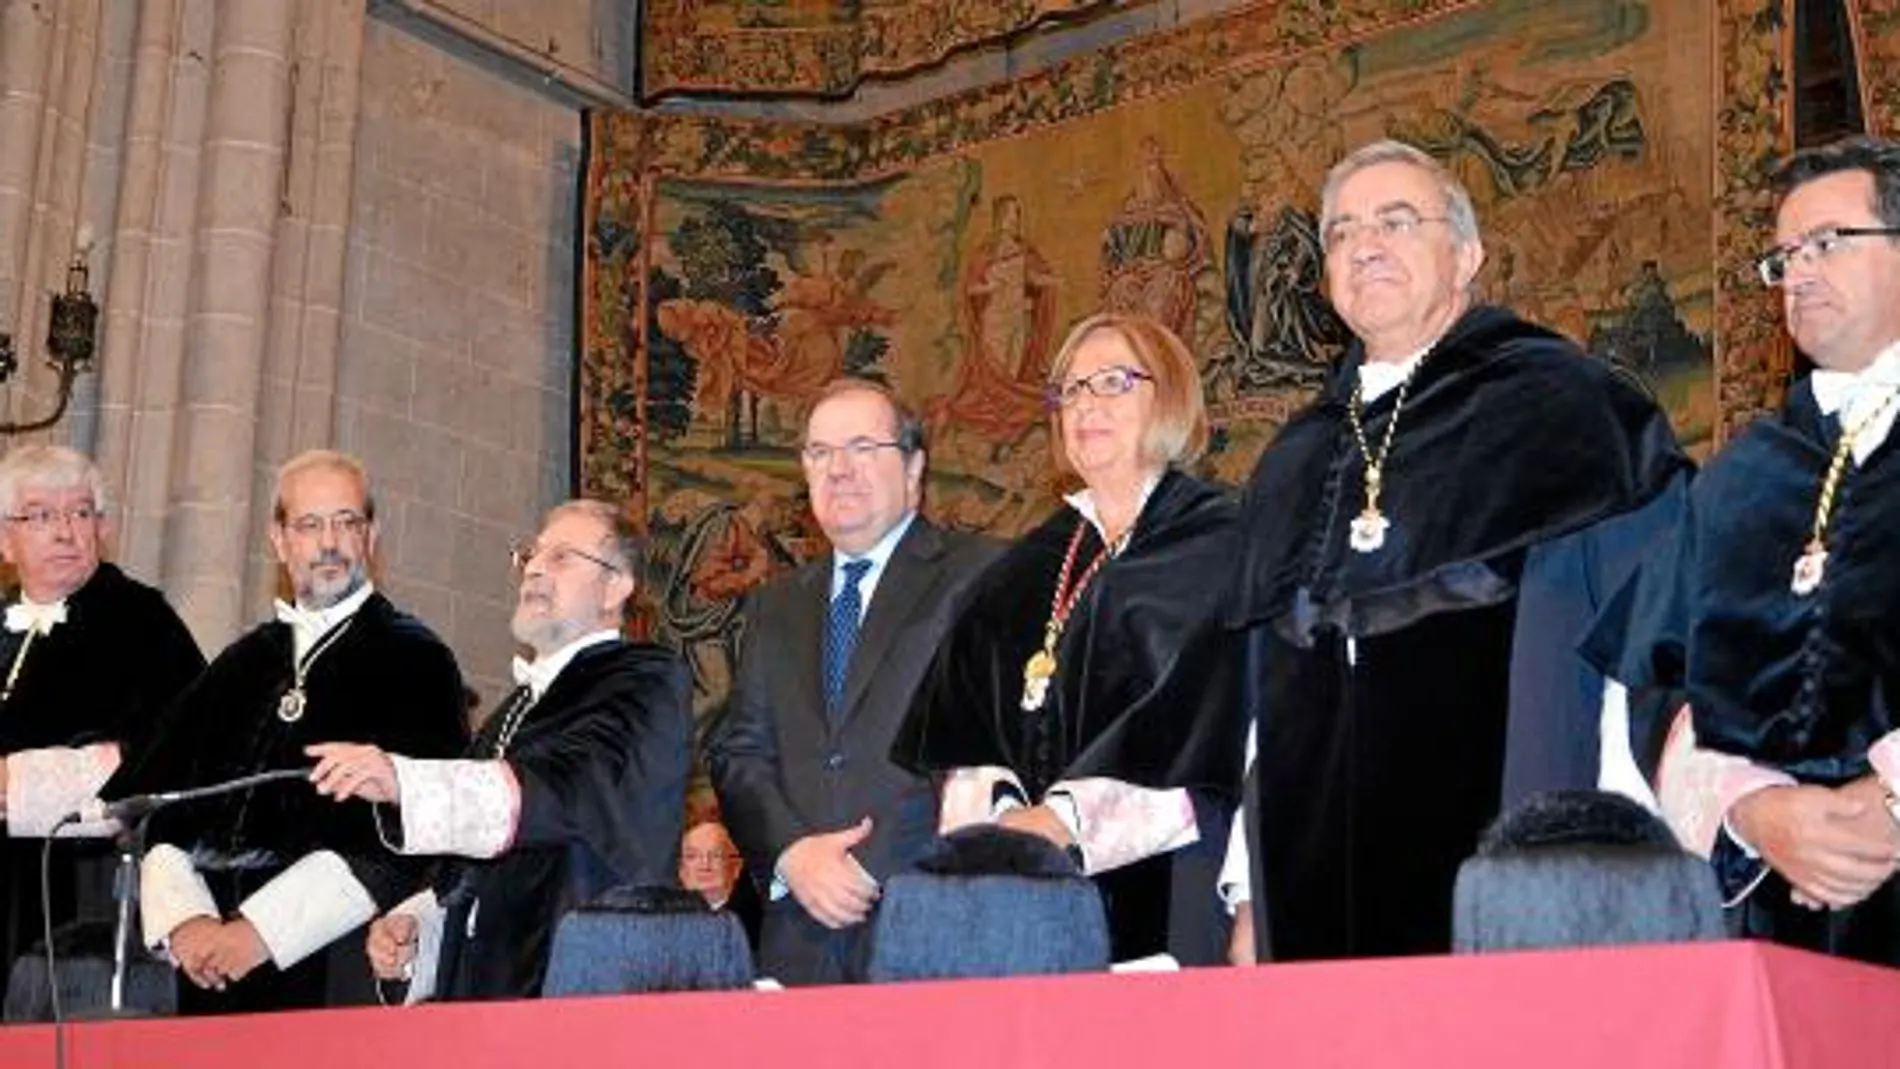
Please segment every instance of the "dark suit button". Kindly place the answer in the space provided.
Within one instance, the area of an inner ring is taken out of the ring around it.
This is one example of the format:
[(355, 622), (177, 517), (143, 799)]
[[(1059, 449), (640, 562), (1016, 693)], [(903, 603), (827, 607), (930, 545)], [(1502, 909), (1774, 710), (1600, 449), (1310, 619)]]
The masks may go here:
[(833, 752), (827, 756), (824, 763), (827, 770), (835, 771), (843, 767), (845, 760), (843, 753)]

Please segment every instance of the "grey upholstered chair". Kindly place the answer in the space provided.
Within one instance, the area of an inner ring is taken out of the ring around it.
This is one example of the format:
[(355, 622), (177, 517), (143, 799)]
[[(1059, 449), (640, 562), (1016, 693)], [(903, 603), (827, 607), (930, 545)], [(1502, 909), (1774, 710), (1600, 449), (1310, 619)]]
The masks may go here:
[(1637, 803), (1619, 795), (1596, 791), (1559, 791), (1535, 795), (1498, 818), (1458, 874), (1454, 895), (1453, 941), (1456, 952), (1466, 952), (1719, 939), (1727, 936), (1716, 881), (1706, 862), (1683, 850), (1665, 824)]

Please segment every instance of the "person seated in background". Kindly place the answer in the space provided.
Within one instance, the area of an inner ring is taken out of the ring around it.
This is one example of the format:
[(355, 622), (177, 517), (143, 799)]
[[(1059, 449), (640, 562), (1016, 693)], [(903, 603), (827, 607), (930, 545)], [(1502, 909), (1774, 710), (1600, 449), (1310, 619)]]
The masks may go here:
[(515, 661), (516, 684), (459, 760), (434, 760), (341, 741), (310, 746), (316, 791), (342, 802), (358, 797), (379, 804), (375, 822), (390, 850), (441, 858), (428, 884), (371, 924), (366, 950), (379, 981), (408, 981), (405, 1001), (531, 998), (540, 995), (561, 916), (612, 888), (672, 887), (677, 871), (690, 757), (690, 676), (680, 655), (651, 643), (627, 641), (620, 633), (639, 575), (640, 537), (619, 510), (604, 502), (580, 498), (551, 509), (538, 535), (513, 547), (520, 589), (510, 628), (515, 639), (533, 651), (533, 659)]
[(698, 821), (690, 826), (683, 837), (679, 872), (681, 887), (702, 894), (710, 908), (719, 909), (728, 905), (742, 868), (742, 862), (723, 825), (715, 817)]
[(940, 823), (946, 832), (984, 820), (1040, 836), (1067, 850), (1104, 897), (1113, 959), (1122, 962), (1166, 953), (1185, 966), (1216, 964), (1224, 958), (1227, 922), (1214, 891), (1225, 831), (1239, 799), (1245, 731), (1240, 635), (1226, 628), (1219, 610), (1240, 553), (1233, 496), (1185, 471), (1207, 445), (1208, 429), (1198, 369), (1186, 345), (1158, 321), (1140, 315), (1102, 314), (1074, 327), (1054, 361), (1048, 390), (1056, 462), (1083, 484), (1057, 513), (1012, 546), (976, 581), (970, 602), (928, 671), (892, 755), (907, 768), (946, 776)]
[(762, 906), (754, 882), (743, 878), (743, 859), (715, 811), (693, 814), (683, 838), (679, 874), (681, 887), (701, 894), (711, 909), (732, 911), (746, 929), (748, 943), (756, 950), (761, 920)]
[[(0, 505), (5, 506), (0, 553), (16, 573), (20, 590), (6, 606), (0, 646), (0, 817), (6, 827), (0, 848), (0, 971), (41, 937), (44, 927), (39, 876), (43, 840), (58, 822), (92, 797), (121, 763), (146, 738), (158, 716), (204, 667), (204, 659), (189, 631), (159, 591), (131, 579), (100, 555), (109, 532), (103, 477), (89, 457), (68, 448), (30, 444), (13, 450), (0, 462)], [(55, 927), (78, 917), (111, 918), (109, 852), (96, 842), (55, 848), (50, 902)], [(110, 828), (92, 824), (60, 833), (98, 836)]]

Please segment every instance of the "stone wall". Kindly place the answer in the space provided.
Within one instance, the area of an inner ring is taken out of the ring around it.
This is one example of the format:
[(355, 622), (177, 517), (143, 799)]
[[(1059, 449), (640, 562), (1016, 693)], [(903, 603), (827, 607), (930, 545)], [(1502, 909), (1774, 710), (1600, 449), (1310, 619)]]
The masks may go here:
[(505, 552), (511, 537), (533, 531), (542, 511), (568, 494), (573, 252), (580, 126), (577, 110), (388, 22), (371, 20), (366, 37), (335, 423), (337, 445), (369, 459), (379, 482), (379, 517), (384, 531), (383, 580), (394, 597), (434, 625), (457, 652), (470, 679), (492, 697), (513, 653), (506, 626), (513, 597)]

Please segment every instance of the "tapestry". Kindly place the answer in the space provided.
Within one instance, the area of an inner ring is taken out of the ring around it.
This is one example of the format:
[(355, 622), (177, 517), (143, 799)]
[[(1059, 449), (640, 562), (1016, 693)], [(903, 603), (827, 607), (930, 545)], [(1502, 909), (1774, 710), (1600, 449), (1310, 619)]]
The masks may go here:
[(1863, 115), (1869, 132), (1889, 138), (1900, 138), (1900, 0), (1845, 0), (1857, 63)]
[(1783, 0), (1740, 0), (1720, 6), (1631, 0), (1318, 0), (1252, 7), (1072, 58), (1024, 78), (843, 126), (636, 112), (593, 114), (588, 127), (578, 465), (583, 492), (622, 501), (649, 530), (655, 551), (642, 609), (653, 632), (693, 660), (700, 711), (716, 706), (731, 675), (741, 593), (826, 548), (806, 505), (797, 448), (805, 410), (821, 385), (842, 372), (881, 377), (924, 414), (931, 444), (926, 513), (947, 526), (1014, 535), (1044, 518), (1059, 501), (1040, 389), (1067, 325), (1102, 307), (1146, 311), (1172, 326), (1196, 350), (1216, 431), (1203, 474), (1238, 484), (1278, 425), (1313, 393), (1347, 336), (1320, 291), (1319, 188), (1328, 167), (1353, 147), (1381, 137), (1403, 138), (1441, 158), (1471, 188), (1485, 239), (1484, 296), (1567, 333), (1654, 391), (1690, 449), (1701, 454), (1776, 398), (1779, 312), (1751, 268), (1771, 229), (1761, 175), (1786, 144)]
[(715, 91), (731, 93), (836, 95), (851, 92), (866, 76), (900, 74), (931, 66), (964, 49), (998, 43), (1045, 20), (1111, 6), (1112, 0), (785, 0), (660, 0), (641, 6), (641, 95), (647, 100), (682, 91)]

